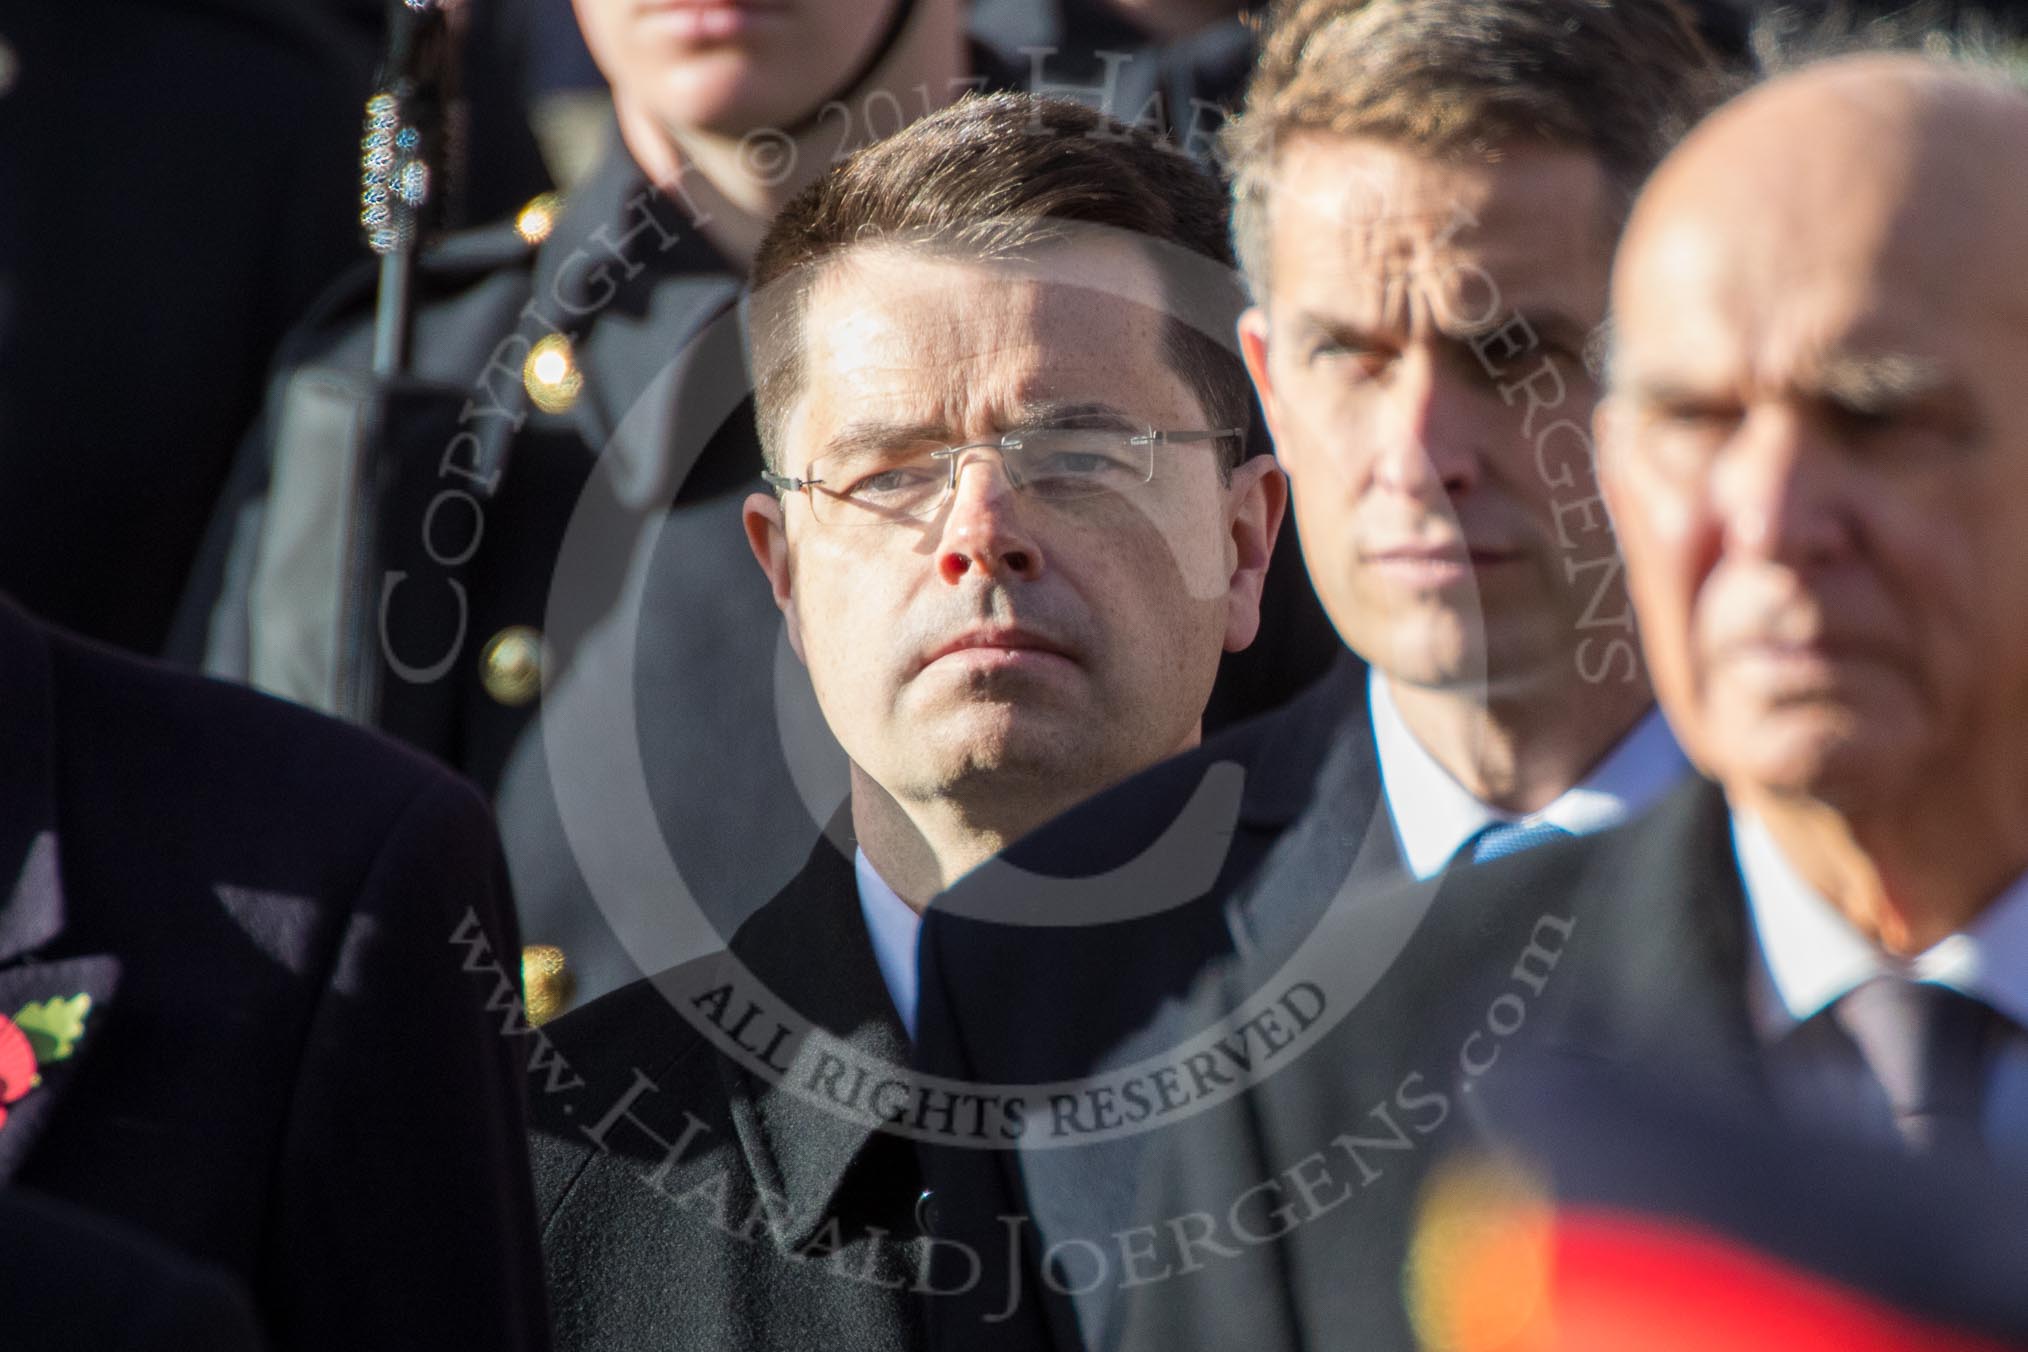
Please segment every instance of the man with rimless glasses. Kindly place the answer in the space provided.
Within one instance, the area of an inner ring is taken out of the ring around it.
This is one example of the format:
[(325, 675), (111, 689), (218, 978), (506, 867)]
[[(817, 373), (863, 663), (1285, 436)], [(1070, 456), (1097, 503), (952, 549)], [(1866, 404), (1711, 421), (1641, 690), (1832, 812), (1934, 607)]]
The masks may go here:
[(1206, 431), (1136, 431), (1120, 424), (1106, 406), (1097, 404), (1099, 425), (1084, 425), (1062, 415), (1042, 425), (1004, 434), (994, 440), (952, 447), (877, 436), (831, 452), (809, 465), (812, 477), (802, 478), (766, 471), (762, 479), (781, 492), (821, 489), (811, 500), (812, 519), (828, 525), (872, 525), (935, 517), (954, 491), (967, 451), (997, 451), (1011, 488), (1051, 502), (1127, 493), (1153, 480), (1156, 446), (1243, 438), (1243, 427)]
[(850, 806), (795, 880), (735, 933), (728, 952), (628, 986), (546, 1027), (576, 1087), (536, 1094), (533, 1152), (560, 1346), (921, 1347), (934, 1297), (959, 1293), (909, 1132), (1014, 1139), (1022, 1124), (996, 1103), (912, 1084), (918, 912), (949, 882), (1089, 794), (1196, 743), (1221, 654), (1250, 644), (1286, 492), (1270, 459), (1241, 460), (1250, 390), (1229, 336), (1243, 303), (1230, 263), (1219, 187), (1167, 144), (1072, 104), (1002, 94), (962, 103), (858, 154), (785, 208), (757, 254), (751, 312), (757, 411), (769, 489), (746, 500), (745, 529), (829, 727), (850, 758)]

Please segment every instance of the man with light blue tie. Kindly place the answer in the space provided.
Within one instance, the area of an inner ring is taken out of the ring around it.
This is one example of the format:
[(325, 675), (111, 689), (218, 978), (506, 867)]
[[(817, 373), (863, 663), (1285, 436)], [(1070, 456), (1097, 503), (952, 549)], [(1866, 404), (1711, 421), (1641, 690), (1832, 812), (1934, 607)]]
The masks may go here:
[[(2028, 283), (2016, 260), (2028, 222), (2028, 94), (2016, 76), (1928, 58), (1872, 55), (1828, 61), (1769, 82), (1715, 113), (1662, 164), (1631, 214), (1614, 272), (1611, 390), (1598, 415), (1600, 480), (1615, 520), (1657, 700), (1701, 773), (1631, 824), (1445, 874), (1416, 904), (1414, 938), (1328, 1036), (1214, 1127), (1170, 1134), (1139, 1200), (1145, 1215), (1188, 1215), (1266, 1185), (1302, 1218), (1210, 1277), (1134, 1292), (1113, 1347), (1230, 1346), (1236, 1330), (1277, 1329), (1249, 1347), (1405, 1346), (1429, 1321), (1434, 1239), (1484, 1226), (1501, 1184), (1424, 1227), (1446, 1161), (1520, 1139), (1533, 1221), (1607, 1211), (1734, 1243), (1822, 1297), (1824, 1279), (1866, 1298), (1876, 1331), (1896, 1308), (2022, 1346), (2028, 1333), (2028, 854)], [(1768, 1345), (1685, 1333), (1702, 1326), (1692, 1285), (1658, 1279), (1621, 1293), (1655, 1323), (1586, 1345)], [(1356, 963), (1382, 933), (1378, 906), (1319, 925), (1303, 954), (1321, 969)], [(1627, 1283), (1623, 1252), (1593, 1253), (1592, 1271)], [(1932, 1332), (1888, 1346), (1958, 1346)], [(1848, 1202), (1902, 1197), (1893, 1213)]]

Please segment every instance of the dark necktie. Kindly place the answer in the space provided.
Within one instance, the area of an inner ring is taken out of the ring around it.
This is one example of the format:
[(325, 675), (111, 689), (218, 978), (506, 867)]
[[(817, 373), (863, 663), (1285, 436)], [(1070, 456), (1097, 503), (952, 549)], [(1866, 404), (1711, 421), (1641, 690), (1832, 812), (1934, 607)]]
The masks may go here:
[(1529, 824), (1496, 822), (1484, 828), (1465, 843), (1458, 854), (1473, 863), (1480, 863), (1519, 853), (1554, 840), (1570, 838), (1574, 834), (1561, 827), (1547, 822)]
[(1855, 1043), (1887, 1096), (1898, 1132), (1911, 1152), (1978, 1156), (1983, 1153), (1980, 1114), (1991, 1009), (1982, 1002), (1940, 985), (1884, 976), (1867, 981), (1838, 1001), (1833, 1015)]

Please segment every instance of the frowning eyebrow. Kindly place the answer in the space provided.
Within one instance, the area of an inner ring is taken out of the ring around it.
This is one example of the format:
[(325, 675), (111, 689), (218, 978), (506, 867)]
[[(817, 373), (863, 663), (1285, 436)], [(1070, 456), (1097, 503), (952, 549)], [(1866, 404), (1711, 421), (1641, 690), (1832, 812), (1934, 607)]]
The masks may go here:
[[(1471, 329), (1445, 327), (1442, 338), (1456, 345), (1467, 346), (1519, 321), (1536, 340), (1529, 344), (1518, 328), (1513, 336), (1519, 350), (1516, 360), (1548, 346), (1582, 358), (1594, 330), (1564, 310), (1549, 307), (1500, 309), (1494, 318)], [(1397, 323), (1384, 322), (1377, 326), (1325, 313), (1301, 309), (1293, 318), (1293, 329), (1298, 341), (1322, 338), (1361, 350), (1398, 347), (1404, 340)]]
[[(864, 419), (852, 421), (824, 443), (819, 457), (862, 456), (910, 446), (945, 445), (960, 439), (945, 422), (904, 423), (878, 419)], [(1012, 418), (994, 425), (1002, 433), (1028, 427), (1065, 426), (1142, 429), (1145, 420), (1137, 420), (1117, 405), (1102, 401), (1027, 401), (1011, 411)]]

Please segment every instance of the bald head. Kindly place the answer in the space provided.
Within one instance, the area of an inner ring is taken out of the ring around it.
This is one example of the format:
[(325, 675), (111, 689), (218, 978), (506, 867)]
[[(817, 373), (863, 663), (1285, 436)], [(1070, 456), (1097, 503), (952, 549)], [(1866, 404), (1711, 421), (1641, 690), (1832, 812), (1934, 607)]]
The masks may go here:
[(2028, 97), (1993, 79), (1921, 58), (1872, 56), (1824, 63), (1768, 83), (1717, 112), (1667, 159), (1635, 207), (1616, 266), (1613, 394), (1601, 427), (1601, 477), (1614, 510), (1659, 697), (1695, 758), (1737, 794), (1805, 796), (1852, 815), (1960, 796), (1930, 787), (1955, 777), (2020, 813), (2028, 796), (1997, 784), (2002, 762), (2028, 760), (2028, 495), (2028, 278), (2020, 259), (2028, 230)]
[[(1918, 57), (1878, 55), (1829, 61), (1769, 82), (1718, 111), (1665, 161), (1642, 196), (1624, 237), (1616, 303), (1638, 303), (1647, 270), (1682, 266), (1698, 235), (1725, 235), (1737, 285), (1776, 284), (1797, 268), (1852, 269), (1877, 264), (1919, 284), (1968, 285), (1988, 294), (1998, 277), (1969, 274), (1963, 263), (1970, 256), (2002, 261), (2015, 256), (2028, 221), (2028, 97), (1996, 77)], [(1741, 249), (1765, 245), (1751, 258)]]

